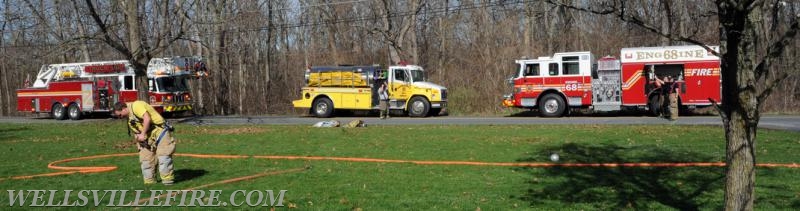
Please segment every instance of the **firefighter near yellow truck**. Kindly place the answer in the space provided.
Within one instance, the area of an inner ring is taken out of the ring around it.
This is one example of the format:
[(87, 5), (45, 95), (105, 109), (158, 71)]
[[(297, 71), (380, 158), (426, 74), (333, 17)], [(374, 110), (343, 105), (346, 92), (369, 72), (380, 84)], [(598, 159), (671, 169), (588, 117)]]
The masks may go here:
[(369, 66), (318, 66), (308, 68), (305, 72), (305, 86), (301, 88), (301, 99), (293, 101), (293, 107), (300, 109), (308, 109), (311, 114), (317, 117), (325, 118), (333, 115), (335, 110), (347, 110), (378, 111), (380, 100), (378, 89), (384, 81), (388, 84), (388, 90), (389, 98), (388, 102), (390, 111), (401, 112), (412, 117), (422, 117), (438, 115), (447, 105), (447, 89), (443, 86), (428, 82), (423, 68), (415, 65), (399, 65), (386, 68), (376, 65)]

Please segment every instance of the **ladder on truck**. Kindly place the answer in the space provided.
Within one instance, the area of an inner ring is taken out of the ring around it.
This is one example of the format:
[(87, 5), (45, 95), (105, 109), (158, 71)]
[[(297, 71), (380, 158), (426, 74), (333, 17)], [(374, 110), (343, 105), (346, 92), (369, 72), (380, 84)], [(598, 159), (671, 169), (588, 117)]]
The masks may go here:
[(147, 74), (149, 78), (168, 76), (177, 76), (188, 75), (196, 78), (200, 78), (208, 76), (206, 64), (202, 60), (202, 58), (197, 56), (193, 57), (185, 57), (175, 56), (177, 57), (156, 58), (152, 58), (148, 64), (147, 70)]
[(72, 79), (104, 77), (112, 77), (122, 75), (134, 74), (127, 60), (118, 60), (116, 61), (88, 62), (80, 63), (69, 63), (57, 64), (43, 65), (37, 75), (37, 77), (32, 87), (35, 88), (41, 88), (46, 87), (51, 81), (63, 81)]

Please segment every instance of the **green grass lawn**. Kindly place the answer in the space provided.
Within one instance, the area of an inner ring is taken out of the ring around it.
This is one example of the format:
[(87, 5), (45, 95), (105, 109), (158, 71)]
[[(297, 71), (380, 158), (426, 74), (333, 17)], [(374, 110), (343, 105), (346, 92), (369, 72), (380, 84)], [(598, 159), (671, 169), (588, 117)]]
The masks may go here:
[[(722, 209), (725, 169), (718, 167), (643, 168), (616, 168), (564, 167), (538, 168), (475, 166), (418, 165), (406, 163), (365, 163), (361, 162), (246, 159), (212, 159), (176, 157), (175, 164), (178, 184), (167, 187), (160, 184), (148, 186), (142, 184), (137, 157), (118, 157), (71, 162), (68, 166), (119, 166), (112, 172), (0, 181), (0, 210), (9, 209), (8, 190), (170, 190), (190, 188), (227, 179), (266, 172), (297, 168), (312, 167), (301, 172), (282, 174), (204, 188), (223, 191), (222, 201), (226, 201), (234, 190), (288, 190), (283, 203), (299, 210), (502, 210), (514, 209), (558, 210), (612, 210), (627, 209), (664, 210)], [(536, 125), (514, 126), (372, 126), (365, 128), (312, 128), (308, 126), (205, 126), (177, 125), (178, 153), (266, 155), (330, 156), (414, 160), (508, 162), (549, 162), (550, 153), (559, 153), (562, 162), (591, 163), (608, 162), (723, 162), (725, 148), (723, 131), (720, 127), (704, 126), (676, 126)], [(49, 162), (67, 158), (92, 155), (136, 152), (121, 121), (108, 121), (74, 124), (0, 124), (1, 178), (55, 172), (46, 167)], [(756, 208), (766, 210), (800, 210), (800, 170), (783, 168), (759, 168), (757, 173)], [(800, 161), (800, 133), (760, 130), (757, 145), (757, 160), (761, 163), (794, 163)]]

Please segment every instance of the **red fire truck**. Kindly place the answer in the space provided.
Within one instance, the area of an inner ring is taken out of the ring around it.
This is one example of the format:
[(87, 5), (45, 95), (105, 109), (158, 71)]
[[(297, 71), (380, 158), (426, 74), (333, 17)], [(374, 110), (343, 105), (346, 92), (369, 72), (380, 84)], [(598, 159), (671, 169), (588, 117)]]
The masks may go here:
[[(653, 114), (657, 114), (661, 108), (657, 100), (663, 89), (657, 89), (652, 82), (665, 77), (672, 78), (679, 88), (679, 104), (682, 109), (692, 109), (711, 105), (710, 98), (719, 101), (721, 93), (720, 59), (701, 46), (668, 46), (658, 47), (625, 48), (621, 50), (620, 59), (608, 56), (595, 61), (591, 52), (579, 52), (557, 53), (552, 57), (540, 57), (536, 59), (516, 60), (518, 70), (514, 77), (508, 79), (510, 85), (513, 85), (513, 93), (504, 96), (503, 105), (510, 107), (538, 109), (541, 115), (547, 117), (558, 117), (568, 112), (570, 108), (587, 108), (592, 111), (648, 110)], [(718, 51), (718, 46), (709, 46), (711, 50)]]
[[(17, 108), (18, 112), (49, 113), (54, 119), (61, 120), (68, 118), (75, 120), (81, 119), (82, 115), (97, 112), (110, 113), (115, 102), (129, 102), (137, 100), (134, 69), (127, 60), (56, 64), (44, 65), (40, 70), (32, 86), (17, 90)], [(187, 82), (188, 79), (199, 77), (207, 75), (205, 65), (199, 57), (172, 57), (170, 58), (153, 58), (148, 65), (147, 72), (149, 87), (149, 103), (155, 107), (158, 111), (166, 115), (170, 115), (174, 113), (191, 111), (192, 99)]]

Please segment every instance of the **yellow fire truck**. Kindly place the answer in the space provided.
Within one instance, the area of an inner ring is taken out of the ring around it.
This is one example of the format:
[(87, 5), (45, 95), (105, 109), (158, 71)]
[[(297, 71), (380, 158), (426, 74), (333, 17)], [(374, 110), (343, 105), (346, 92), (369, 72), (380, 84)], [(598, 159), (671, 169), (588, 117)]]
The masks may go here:
[(386, 68), (376, 65), (371, 66), (327, 66), (311, 67), (305, 71), (305, 79), (306, 85), (301, 90), (301, 99), (293, 101), (294, 108), (309, 109), (310, 113), (317, 117), (325, 118), (333, 115), (334, 110), (378, 110), (379, 98), (377, 91), (382, 80), (386, 80), (389, 88), (389, 110), (400, 111), (412, 117), (421, 117), (437, 115), (446, 107), (447, 97), (447, 91), (445, 87), (426, 81), (425, 72), (420, 66), (410, 65), (390, 66)]

